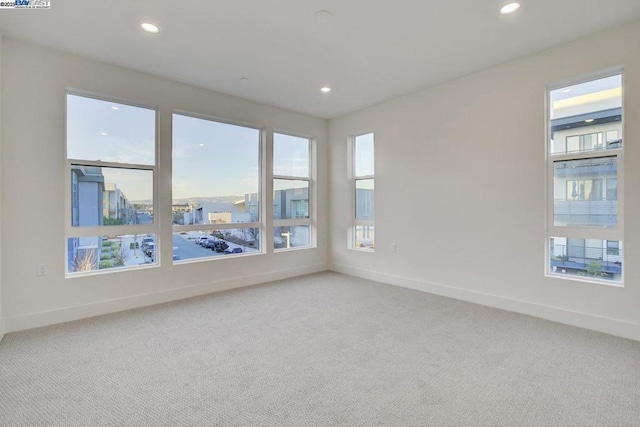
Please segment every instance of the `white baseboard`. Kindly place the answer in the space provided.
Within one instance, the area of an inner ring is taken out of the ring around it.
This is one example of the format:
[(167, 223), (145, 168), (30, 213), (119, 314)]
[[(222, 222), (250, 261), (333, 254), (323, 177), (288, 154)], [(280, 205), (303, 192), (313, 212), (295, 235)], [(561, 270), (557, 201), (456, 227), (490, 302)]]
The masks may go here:
[(561, 323), (579, 327), (634, 340), (640, 341), (640, 325), (620, 320), (602, 317), (539, 304), (512, 299), (479, 292), (433, 283), (418, 280), (339, 264), (330, 264), (328, 268), (332, 271), (388, 284), (421, 291), (509, 311), (541, 318)]
[(328, 269), (326, 262), (309, 266), (294, 268), (261, 274), (241, 277), (215, 282), (210, 282), (179, 288), (164, 290), (152, 293), (138, 295), (52, 310), (5, 318), (6, 333), (30, 329), (122, 311), (208, 294), (221, 291), (254, 285), (324, 271)]

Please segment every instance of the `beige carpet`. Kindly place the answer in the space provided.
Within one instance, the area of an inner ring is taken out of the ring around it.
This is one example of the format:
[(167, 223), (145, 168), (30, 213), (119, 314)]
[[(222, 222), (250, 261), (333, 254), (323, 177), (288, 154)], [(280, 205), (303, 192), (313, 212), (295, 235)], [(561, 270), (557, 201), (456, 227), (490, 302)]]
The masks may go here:
[(114, 425), (313, 426), (640, 426), (640, 343), (502, 311), (332, 273), (324, 273), (9, 335), (0, 344), (0, 426), (42, 425), (75, 426)]

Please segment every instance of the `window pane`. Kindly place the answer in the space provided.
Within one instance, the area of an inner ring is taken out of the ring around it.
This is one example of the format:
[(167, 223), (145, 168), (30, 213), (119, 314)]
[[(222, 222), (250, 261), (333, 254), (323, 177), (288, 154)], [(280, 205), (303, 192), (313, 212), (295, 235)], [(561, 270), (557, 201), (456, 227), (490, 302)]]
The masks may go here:
[(617, 128), (616, 130), (607, 131), (606, 134), (606, 142), (608, 147), (614, 148), (618, 148), (620, 143), (621, 143), (620, 136), (620, 132)]
[(188, 205), (192, 207), (181, 214), (183, 224), (247, 223), (259, 221), (258, 194), (259, 190), (260, 140), (260, 132), (256, 129), (174, 114), (173, 119), (173, 201), (174, 205)]
[(593, 151), (620, 148), (622, 142), (620, 138), (622, 126), (622, 75), (613, 76), (557, 89), (550, 92), (551, 107), (550, 112), (550, 121), (551, 133), (550, 150), (551, 154)]
[(294, 219), (309, 218), (309, 182), (300, 180), (288, 180), (276, 179), (274, 182), (274, 219)]
[(375, 226), (363, 226), (359, 225), (354, 227), (354, 248), (370, 249), (374, 249), (374, 243), (375, 241), (374, 236)]
[(288, 226), (274, 227), (274, 249), (281, 249), (302, 248), (310, 246), (310, 227), (306, 225), (300, 226)]
[(182, 260), (186, 260), (244, 254), (249, 253), (258, 253), (260, 249), (259, 228), (242, 228), (240, 229), (212, 230), (204, 231), (196, 231), (173, 233), (173, 249), (172, 254), (174, 262), (178, 262)]
[(153, 172), (148, 170), (127, 169), (76, 165), (71, 165), (71, 225), (75, 227), (86, 226), (149, 224), (153, 224)]
[(126, 163), (130, 164), (155, 165), (156, 114), (155, 110), (68, 94), (67, 99), (67, 158), (71, 159)]
[(607, 254), (610, 255), (619, 255), (620, 246), (620, 242), (618, 241), (607, 241)]
[(375, 195), (374, 188), (374, 179), (366, 179), (362, 180), (356, 180), (356, 196), (355, 200), (356, 206), (355, 213), (356, 211), (356, 219), (367, 220), (373, 220), (374, 218)]
[(374, 134), (373, 133), (355, 137), (355, 148), (354, 152), (355, 160), (355, 176), (369, 176), (374, 175)]
[(563, 237), (552, 237), (550, 241), (550, 272), (558, 274), (581, 277), (586, 277), (616, 281), (620, 281), (622, 272), (622, 242), (592, 239), (570, 239)]
[(274, 133), (273, 151), (273, 174), (283, 176), (309, 177), (309, 139), (282, 134)]
[(75, 273), (131, 267), (147, 264), (156, 264), (155, 251), (156, 235), (136, 234), (134, 235), (108, 236), (76, 237), (67, 239), (68, 263), (67, 269), (69, 273)]
[(616, 157), (599, 158), (554, 162), (554, 226), (586, 226), (615, 227), (617, 223), (617, 161)]

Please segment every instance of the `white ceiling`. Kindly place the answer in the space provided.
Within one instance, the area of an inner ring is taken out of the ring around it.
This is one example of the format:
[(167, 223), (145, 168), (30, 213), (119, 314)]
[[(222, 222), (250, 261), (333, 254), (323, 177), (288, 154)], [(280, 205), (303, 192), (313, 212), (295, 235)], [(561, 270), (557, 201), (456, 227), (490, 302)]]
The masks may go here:
[[(497, 11), (507, 0), (398, 0), (391, 2), (364, 0), (221, 0), (191, 1), (160, 0), (51, 0), (51, 10), (0, 10), (0, 31), (4, 36), (25, 40), (225, 93), (323, 118), (331, 118), (520, 56), (541, 50), (622, 23), (640, 19), (640, 0), (521, 0), (522, 8), (515, 15), (501, 16)], [(141, 21), (156, 22), (162, 31), (155, 36), (142, 32), (139, 27)], [(327, 23), (316, 22), (314, 12), (328, 9), (334, 17)], [(333, 92), (323, 95), (319, 90), (322, 85), (331, 85)]]

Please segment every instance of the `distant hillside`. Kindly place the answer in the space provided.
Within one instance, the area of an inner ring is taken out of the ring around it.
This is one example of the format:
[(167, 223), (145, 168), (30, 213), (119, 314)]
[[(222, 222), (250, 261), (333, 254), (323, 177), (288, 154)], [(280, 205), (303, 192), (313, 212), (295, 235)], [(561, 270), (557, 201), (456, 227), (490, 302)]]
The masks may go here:
[[(245, 196), (219, 196), (215, 197), (197, 197), (185, 198), (173, 199), (173, 204), (193, 204), (210, 203), (229, 204), (233, 204), (239, 200), (243, 200)], [(151, 200), (138, 200), (134, 201), (130, 201), (130, 203), (135, 204), (145, 204), (147, 205), (151, 204)]]
[(232, 204), (240, 200), (244, 200), (244, 196), (220, 196), (216, 197), (193, 197), (189, 198), (173, 199), (173, 204), (189, 204), (212, 203), (228, 203)]

